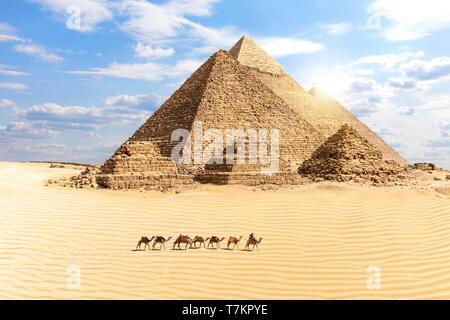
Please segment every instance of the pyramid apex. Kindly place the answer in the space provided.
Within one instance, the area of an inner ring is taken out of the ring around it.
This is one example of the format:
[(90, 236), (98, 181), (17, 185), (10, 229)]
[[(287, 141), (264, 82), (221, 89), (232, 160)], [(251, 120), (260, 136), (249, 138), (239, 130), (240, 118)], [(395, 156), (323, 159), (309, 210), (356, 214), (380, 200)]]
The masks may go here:
[(257, 70), (264, 73), (269, 73), (278, 75), (282, 73), (282, 69), (278, 62), (277, 62), (268, 54), (254, 41), (247, 35), (243, 35), (241, 38), (229, 51), (232, 57), (239, 61), (241, 64)]

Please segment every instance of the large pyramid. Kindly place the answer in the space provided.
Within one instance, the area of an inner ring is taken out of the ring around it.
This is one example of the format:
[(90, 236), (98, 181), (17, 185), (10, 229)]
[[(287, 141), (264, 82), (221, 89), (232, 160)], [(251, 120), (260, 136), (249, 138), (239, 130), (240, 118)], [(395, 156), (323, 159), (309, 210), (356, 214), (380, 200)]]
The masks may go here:
[(309, 93), (303, 88), (293, 79), (281, 69), (280, 65), (273, 59), (249, 37), (244, 36), (234, 45), (230, 52), (234, 58), (247, 67), (259, 80), (263, 82), (306, 120), (313, 125), (316, 129), (327, 137), (332, 135), (337, 132), (342, 125), (347, 124), (353, 127), (364, 137), (371, 143), (376, 146), (381, 150), (384, 159), (389, 160), (393, 160), (402, 165), (408, 165), (407, 161), (403, 158), (345, 108), (328, 95), (322, 93), (316, 88), (311, 89)]
[[(279, 97), (253, 74), (248, 68), (242, 65), (226, 51), (220, 50), (209, 58), (133, 135), (126, 144), (142, 142), (150, 142), (161, 158), (170, 159), (173, 148), (179, 143), (171, 140), (172, 132), (177, 129), (185, 129), (190, 132), (193, 146), (199, 140), (194, 131), (194, 124), (201, 122), (203, 132), (209, 129), (219, 129), (225, 138), (227, 129), (279, 130), (279, 148), (280, 160), (289, 168), (295, 171), (302, 162), (307, 159), (318, 146), (324, 141), (325, 137), (298, 113), (288, 106), (284, 100)], [(121, 180), (126, 180), (126, 186), (139, 187), (139, 184), (147, 184), (144, 178), (137, 179), (133, 168), (140, 165), (129, 155), (123, 152), (117, 153), (102, 166), (102, 181), (115, 181), (117, 186)], [(120, 175), (110, 169), (116, 167), (121, 168)], [(204, 140), (200, 142), (204, 149), (210, 142)], [(152, 175), (157, 174), (154, 170), (158, 165), (152, 167)], [(145, 176), (147, 172), (141, 172), (140, 176)]]
[(395, 182), (403, 180), (407, 178), (407, 170), (394, 161), (390, 160), (383, 160), (382, 152), (365, 138), (360, 135), (357, 130), (348, 125), (343, 125), (340, 130), (324, 142), (313, 154), (310, 159), (306, 160), (299, 168), (299, 174), (306, 176), (315, 180), (330, 180), (344, 182), (350, 181), (361, 182), (382, 183)]

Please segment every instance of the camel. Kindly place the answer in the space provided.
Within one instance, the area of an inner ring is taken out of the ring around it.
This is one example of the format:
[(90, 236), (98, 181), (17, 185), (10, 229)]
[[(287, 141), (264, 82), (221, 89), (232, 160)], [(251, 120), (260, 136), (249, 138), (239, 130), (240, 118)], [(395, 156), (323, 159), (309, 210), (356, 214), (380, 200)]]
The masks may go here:
[(161, 236), (156, 236), (154, 242), (152, 246), (152, 250), (154, 250), (156, 244), (159, 243), (160, 245), (160, 249), (159, 247), (160, 251), (164, 245), (165, 250), (166, 249), (165, 244), (165, 242), (171, 241), (172, 237), (170, 237), (167, 239)]
[(176, 245), (178, 245), (178, 248), (181, 249), (180, 245), (181, 243), (185, 243), (186, 244), (185, 249), (186, 251), (188, 244), (191, 248), (192, 246), (193, 241), (189, 236), (185, 235), (181, 235), (181, 233), (175, 241), (173, 245), (173, 250), (174, 250)]
[(237, 245), (238, 250), (239, 249), (238, 244), (241, 240), (243, 237), (244, 236), (240, 236), (239, 239), (235, 237), (231, 236), (230, 236), (228, 240), (227, 247), (229, 250), (230, 244), (234, 244), (232, 251), (233, 250), (234, 250)]
[(196, 243), (199, 243), (201, 248), (201, 246), (203, 243), (204, 247), (206, 246), (205, 243), (207, 241), (210, 239), (209, 237), (205, 239), (203, 237), (199, 236), (195, 236), (195, 237), (192, 243), (193, 243), (194, 247), (197, 248), (196, 245)]
[(220, 239), (216, 236), (212, 236), (211, 238), (210, 236), (209, 242), (207, 247), (209, 248), (210, 245), (213, 245), (213, 247), (215, 242), (217, 244), (217, 248), (220, 248), (220, 242), (224, 240), (225, 239), (224, 237)]
[(147, 239), (149, 238), (145, 236), (142, 236), (140, 240), (139, 239), (138, 243), (136, 247), (136, 251), (137, 250), (139, 246), (139, 250), (141, 248), (141, 244), (145, 244), (144, 247), (144, 251), (147, 246), (148, 246), (150, 251), (150, 242), (155, 238), (154, 235), (151, 239)]
[(245, 249), (245, 250), (249, 250), (249, 246), (252, 245), (253, 245), (252, 249), (253, 251), (255, 247), (255, 245), (259, 252), (259, 249), (258, 244), (260, 244), (263, 238), (261, 237), (259, 240), (249, 239), (246, 244)]

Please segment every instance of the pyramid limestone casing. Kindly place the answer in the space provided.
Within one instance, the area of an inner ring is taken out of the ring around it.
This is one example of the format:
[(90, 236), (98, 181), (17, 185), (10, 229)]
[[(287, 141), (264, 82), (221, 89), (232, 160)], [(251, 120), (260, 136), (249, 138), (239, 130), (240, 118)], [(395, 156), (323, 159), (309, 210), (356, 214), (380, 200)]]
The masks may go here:
[(363, 136), (380, 149), (385, 160), (393, 160), (402, 165), (407, 165), (408, 162), (346, 109), (336, 101), (330, 97), (326, 99), (313, 88), (309, 93), (302, 87), (279, 67), (279, 68), (269, 59), (269, 55), (248, 37), (243, 37), (230, 51), (233, 57), (238, 60), (241, 64), (247, 66), (254, 75), (256, 77), (270, 88), (292, 108), (327, 138), (337, 132), (342, 125), (347, 124), (353, 127)]

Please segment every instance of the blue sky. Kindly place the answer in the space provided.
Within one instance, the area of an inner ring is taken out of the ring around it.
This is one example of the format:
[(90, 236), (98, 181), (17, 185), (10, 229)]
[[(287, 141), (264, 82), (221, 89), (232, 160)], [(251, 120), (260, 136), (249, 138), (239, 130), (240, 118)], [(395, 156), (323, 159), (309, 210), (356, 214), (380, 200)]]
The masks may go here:
[(319, 86), (339, 100), (410, 162), (429, 161), (450, 169), (450, 2), (442, 0), (292, 1), (173, 0), (169, 1), (114, 0), (2, 0), (0, 6), (0, 160), (16, 161), (35, 160), (94, 162), (101, 163), (145, 121), (184, 81), (204, 61), (219, 48), (228, 49), (244, 34), (251, 37), (280, 62), (284, 70), (308, 90), (313, 86)]

